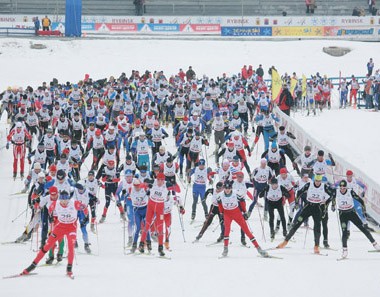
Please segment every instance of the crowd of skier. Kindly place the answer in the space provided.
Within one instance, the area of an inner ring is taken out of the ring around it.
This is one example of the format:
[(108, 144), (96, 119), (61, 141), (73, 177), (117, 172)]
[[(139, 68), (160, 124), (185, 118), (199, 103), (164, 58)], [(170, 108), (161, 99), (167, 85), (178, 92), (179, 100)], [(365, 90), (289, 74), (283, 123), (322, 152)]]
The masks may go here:
[[(220, 223), (220, 235), (216, 241), (223, 244), (223, 257), (228, 255), (230, 227), (233, 220), (241, 227), (241, 244), (246, 246), (246, 236), (262, 257), (272, 257), (259, 244), (247, 224), (255, 207), (262, 206), (264, 210), (264, 220), (269, 222), (270, 236), (273, 241), (281, 225), (284, 240), (276, 248), (284, 248), (301, 225), (308, 226), (308, 217), (313, 218), (314, 253), (320, 254), (320, 237), (323, 236), (323, 248), (329, 248), (328, 233), (328, 210), (338, 211), (342, 233), (343, 258), (347, 257), (347, 240), (350, 235), (349, 221), (356, 225), (372, 243), (375, 250), (380, 250), (366, 221), (365, 200), (366, 186), (354, 177), (354, 173), (348, 170), (346, 176), (327, 181), (326, 172), (335, 166), (333, 156), (321, 150), (313, 152), (310, 146), (298, 149), (294, 144), (295, 136), (284, 126), (275, 110), (275, 104), (286, 113), (301, 100), (308, 103), (308, 112), (315, 112), (315, 108), (330, 107), (332, 85), (328, 79), (315, 74), (307, 83), (306, 98), (303, 94), (301, 79), (292, 91), (291, 77), (286, 74), (282, 77), (282, 91), (277, 102), (272, 101), (270, 89), (263, 77), (261, 64), (255, 72), (251, 67), (230, 78), (225, 74), (215, 79), (204, 76), (198, 79), (192, 67), (167, 78), (162, 71), (140, 73), (136, 69), (128, 77), (124, 72), (117, 78), (94, 80), (88, 75), (77, 83), (60, 83), (55, 79), (49, 84), (44, 83), (37, 88), (9, 88), (1, 94), (1, 114), (6, 112), (10, 125), (6, 149), (13, 149), (13, 179), (21, 178), (26, 186), (18, 194), (25, 193), (32, 214), (29, 224), (16, 242), (28, 241), (40, 225), (40, 249), (32, 264), (23, 271), (21, 275), (28, 275), (47, 254), (46, 264), (62, 260), (65, 236), (67, 240), (68, 254), (67, 274), (71, 277), (76, 241), (77, 222), (82, 234), (86, 252), (91, 253), (88, 224), (92, 233), (97, 234), (97, 224), (107, 223), (107, 215), (111, 202), (115, 203), (127, 233), (128, 253), (151, 253), (153, 240), (158, 242), (158, 255), (163, 258), (170, 248), (171, 216), (173, 211), (178, 212), (183, 231), (183, 217), (187, 209), (192, 223), (197, 215), (197, 205), (201, 204), (205, 221), (193, 243), (199, 242), (216, 215)], [(259, 157), (258, 167), (252, 166), (252, 153)], [(192, 193), (192, 207), (186, 207), (188, 193)], [(263, 149), (257, 145), (261, 136), (264, 143)], [(29, 170), (25, 170), (25, 160), (28, 164)], [(279, 213), (275, 221), (274, 210)], [(57, 241), (60, 247), (55, 253)]]

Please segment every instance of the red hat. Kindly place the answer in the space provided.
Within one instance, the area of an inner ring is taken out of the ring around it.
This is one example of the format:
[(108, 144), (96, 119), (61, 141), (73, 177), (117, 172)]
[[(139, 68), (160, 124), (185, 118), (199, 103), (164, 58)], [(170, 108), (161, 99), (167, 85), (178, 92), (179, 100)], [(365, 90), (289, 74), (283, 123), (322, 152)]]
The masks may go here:
[(140, 125), (141, 124), (141, 120), (139, 119), (138, 118), (135, 122), (136, 125)]
[(234, 142), (230, 141), (227, 143), (227, 146), (232, 147), (234, 147)]
[(189, 120), (187, 116), (184, 116), (183, 121), (188, 121)]
[(237, 176), (244, 176), (244, 173), (241, 171), (239, 171), (234, 174)]
[(120, 115), (124, 115), (124, 112), (122, 111), (119, 112)]
[(99, 129), (98, 128), (95, 132), (96, 137), (97, 136), (100, 136), (101, 134), (101, 130)]
[(105, 103), (104, 101), (100, 101), (99, 103), (102, 107), (103, 105), (104, 107)]
[(353, 171), (351, 170), (347, 170), (346, 173), (347, 176), (352, 175), (353, 175)]
[(51, 172), (57, 172), (57, 168), (55, 164), (51, 164), (53, 165), (50, 165), (49, 170)]
[(164, 173), (161, 172), (157, 174), (157, 180), (165, 180), (165, 176)]
[(287, 169), (284, 167), (280, 169), (280, 174), (286, 174), (287, 173)]
[(107, 162), (108, 166), (113, 167), (115, 165), (115, 161), (113, 160), (108, 160), (108, 164)]
[(156, 120), (154, 123), (155, 128), (157, 126), (158, 127), (160, 125), (158, 121)]
[(153, 112), (151, 111), (150, 111), (146, 114), (149, 116), (153, 116)]
[(51, 195), (58, 195), (58, 190), (56, 186), (52, 186), (51, 188), (50, 186), (49, 193)]
[(45, 181), (48, 182), (52, 180), (52, 177), (49, 175), (45, 177)]

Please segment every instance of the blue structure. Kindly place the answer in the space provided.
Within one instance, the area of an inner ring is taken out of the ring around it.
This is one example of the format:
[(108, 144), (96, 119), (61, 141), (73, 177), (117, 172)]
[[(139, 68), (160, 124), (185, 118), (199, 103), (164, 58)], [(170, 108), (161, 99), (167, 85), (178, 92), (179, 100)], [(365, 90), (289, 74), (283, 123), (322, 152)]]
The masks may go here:
[(82, 6), (82, 0), (66, 0), (66, 4), (65, 25), (65, 36), (68, 37), (81, 37), (81, 28)]

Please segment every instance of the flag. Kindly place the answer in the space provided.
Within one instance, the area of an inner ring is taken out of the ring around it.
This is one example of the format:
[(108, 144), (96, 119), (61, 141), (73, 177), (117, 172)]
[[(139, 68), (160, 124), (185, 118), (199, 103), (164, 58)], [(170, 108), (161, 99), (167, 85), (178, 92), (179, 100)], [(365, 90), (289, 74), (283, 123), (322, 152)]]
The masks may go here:
[(294, 92), (297, 85), (297, 79), (293, 78), (291, 78), (290, 91), (290, 92), (294, 99), (295, 95)]
[(272, 101), (278, 101), (280, 95), (282, 90), (282, 82), (277, 70), (273, 69), (272, 70)]
[(307, 79), (305, 75), (302, 75), (302, 97), (305, 97), (306, 95), (306, 91)]

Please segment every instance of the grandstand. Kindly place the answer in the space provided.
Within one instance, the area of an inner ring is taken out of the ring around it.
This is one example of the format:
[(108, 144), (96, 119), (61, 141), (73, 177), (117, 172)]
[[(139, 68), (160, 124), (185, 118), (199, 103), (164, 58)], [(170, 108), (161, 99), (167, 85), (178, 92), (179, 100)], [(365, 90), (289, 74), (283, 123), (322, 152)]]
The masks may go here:
[[(195, 0), (146, 0), (145, 7), (145, 15), (188, 16), (278, 16), (285, 11), (288, 16), (305, 15), (305, 0)], [(65, 14), (65, 0), (0, 0), (0, 14), (51, 15), (56, 15)], [(83, 10), (83, 15), (110, 15), (121, 16), (119, 15), (131, 16), (135, 14), (135, 8), (132, 0), (82, 0)], [(352, 15), (353, 7), (360, 7), (367, 8), (367, 0), (317, 0), (317, 8), (314, 15)]]

